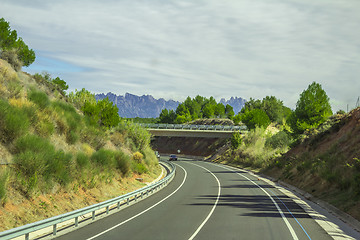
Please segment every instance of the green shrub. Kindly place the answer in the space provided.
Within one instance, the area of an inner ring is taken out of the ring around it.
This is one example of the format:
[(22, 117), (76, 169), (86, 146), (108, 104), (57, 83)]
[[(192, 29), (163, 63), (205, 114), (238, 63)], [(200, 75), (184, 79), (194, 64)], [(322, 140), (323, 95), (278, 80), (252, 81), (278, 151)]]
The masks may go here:
[(89, 158), (85, 153), (81, 152), (79, 152), (76, 157), (76, 161), (77, 165), (81, 168), (82, 171), (83, 169), (88, 167), (90, 163)]
[(75, 131), (71, 130), (66, 134), (66, 140), (68, 144), (74, 144), (78, 141), (79, 137), (76, 133)]
[(138, 163), (134, 161), (132, 163), (132, 168), (133, 172), (140, 174), (140, 175), (148, 172), (148, 170), (144, 164), (142, 163)]
[(4, 142), (9, 143), (11, 142), (18, 137), (24, 134), (28, 129), (30, 124), (26, 113), (21, 109), (10, 105), (5, 101), (0, 99), (0, 133), (2, 138)]
[(115, 154), (115, 159), (117, 164), (117, 168), (121, 171), (122, 175), (125, 176), (131, 171), (131, 168), (130, 157), (124, 153), (120, 151), (117, 151)]
[(34, 90), (30, 90), (28, 94), (28, 99), (36, 104), (42, 109), (50, 105), (50, 101), (47, 94), (46, 93)]
[(47, 120), (42, 120), (37, 123), (36, 126), (37, 133), (41, 136), (46, 138), (53, 134), (55, 128), (53, 123)]
[(55, 181), (63, 185), (66, 185), (71, 182), (72, 179), (71, 174), (71, 165), (72, 155), (64, 152), (60, 150), (60, 151), (55, 152), (55, 153), (52, 159), (48, 163), (48, 167), (46, 170), (46, 175), (50, 175)]
[(44, 186), (54, 181), (64, 185), (68, 184), (72, 180), (71, 176), (72, 168), (72, 155), (64, 152), (62, 150), (56, 151), (55, 148), (48, 140), (35, 135), (27, 135), (20, 138), (15, 142), (15, 152), (14, 161), (17, 165), (19, 171), (22, 175), (22, 185), (25, 181), (25, 191), (29, 192), (35, 188), (41, 183)]
[(280, 131), (266, 140), (265, 146), (270, 147), (274, 149), (280, 148), (278, 149), (280, 149), (288, 147), (290, 144), (290, 139), (288, 135), (283, 131)]
[(236, 149), (240, 146), (242, 142), (242, 138), (240, 132), (234, 132), (232, 135), (231, 141), (231, 145), (232, 149)]
[(115, 163), (114, 152), (113, 152), (109, 150), (101, 149), (96, 152), (95, 151), (91, 157), (92, 162), (93, 162), (98, 165), (105, 167), (111, 167), (115, 165)]

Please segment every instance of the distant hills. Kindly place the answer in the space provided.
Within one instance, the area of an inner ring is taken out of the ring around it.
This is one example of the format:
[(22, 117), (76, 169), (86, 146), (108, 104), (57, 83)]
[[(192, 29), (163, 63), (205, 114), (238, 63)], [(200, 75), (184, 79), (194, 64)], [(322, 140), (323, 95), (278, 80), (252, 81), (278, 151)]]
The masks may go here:
[[(175, 111), (180, 102), (172, 100), (166, 100), (162, 98), (156, 100), (152, 95), (147, 95), (139, 96), (128, 93), (125, 94), (125, 96), (118, 96), (115, 94), (110, 92), (106, 94), (103, 93), (94, 95), (98, 101), (108, 97), (110, 101), (117, 105), (118, 109), (119, 116), (127, 118), (133, 118), (137, 117), (144, 118), (154, 118), (158, 117), (163, 109), (171, 109)], [(224, 105), (228, 104), (232, 106), (235, 113), (238, 113), (245, 104), (246, 100), (236, 97), (231, 97), (230, 100), (221, 99), (220, 102), (224, 104)]]

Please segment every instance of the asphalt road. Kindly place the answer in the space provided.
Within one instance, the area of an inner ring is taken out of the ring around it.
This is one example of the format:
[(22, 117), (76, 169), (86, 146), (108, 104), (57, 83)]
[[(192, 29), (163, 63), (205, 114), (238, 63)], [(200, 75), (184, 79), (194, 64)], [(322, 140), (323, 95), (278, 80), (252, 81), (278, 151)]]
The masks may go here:
[(166, 188), (144, 200), (121, 211), (58, 238), (59, 239), (171, 239), (263, 239), (332, 239), (308, 214), (291, 199), (272, 186), (245, 172), (220, 165), (199, 161), (181, 160), (176, 162), (177, 169), (175, 178)]

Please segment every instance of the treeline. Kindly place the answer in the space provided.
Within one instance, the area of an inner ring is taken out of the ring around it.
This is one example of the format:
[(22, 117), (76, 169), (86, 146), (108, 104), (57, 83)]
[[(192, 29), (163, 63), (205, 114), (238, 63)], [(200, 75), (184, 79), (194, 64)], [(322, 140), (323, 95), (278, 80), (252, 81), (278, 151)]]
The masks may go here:
[(18, 37), (16, 30), (11, 30), (10, 25), (4, 18), (0, 18), (0, 58), (10, 63), (15, 70), (20, 70), (22, 66), (28, 66), (32, 64), (35, 60), (35, 52), (26, 45), (21, 37)]
[(204, 118), (226, 118), (233, 119), (234, 115), (233, 107), (227, 104), (225, 107), (223, 103), (217, 103), (213, 97), (207, 98), (199, 95), (192, 99), (189, 97), (182, 103), (178, 105), (177, 109), (175, 111), (173, 110), (163, 109), (159, 117), (159, 123), (165, 123), (174, 124), (172, 123), (180, 124), (192, 121), (193, 120)]

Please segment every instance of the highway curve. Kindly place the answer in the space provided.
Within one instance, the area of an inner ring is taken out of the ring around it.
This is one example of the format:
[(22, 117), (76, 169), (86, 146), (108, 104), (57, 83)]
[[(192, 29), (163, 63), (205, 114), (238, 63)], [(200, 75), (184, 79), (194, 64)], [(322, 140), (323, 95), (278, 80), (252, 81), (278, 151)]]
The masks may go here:
[(176, 162), (177, 169), (175, 178), (166, 188), (144, 200), (121, 211), (58, 238), (61, 239), (170, 239), (174, 240), (179, 239), (274, 239), (332, 239), (308, 214), (291, 199), (272, 186), (245, 172), (220, 165), (205, 162), (182, 159)]

